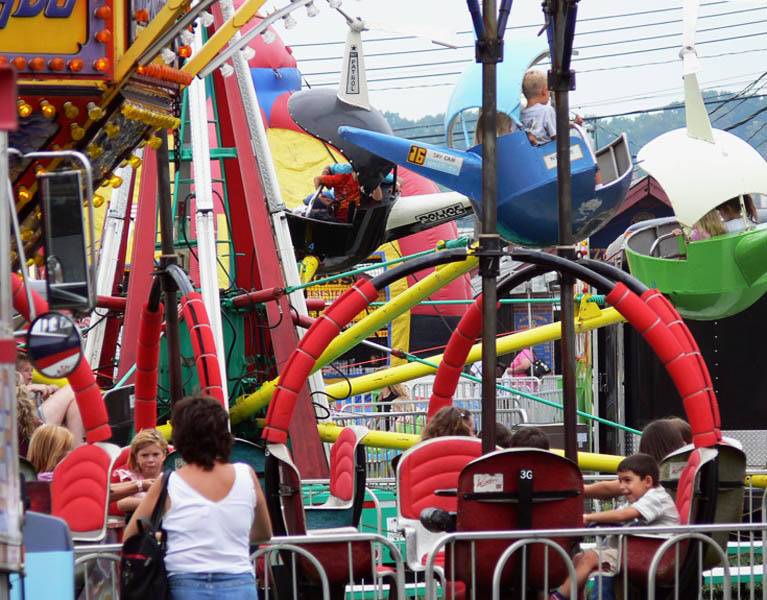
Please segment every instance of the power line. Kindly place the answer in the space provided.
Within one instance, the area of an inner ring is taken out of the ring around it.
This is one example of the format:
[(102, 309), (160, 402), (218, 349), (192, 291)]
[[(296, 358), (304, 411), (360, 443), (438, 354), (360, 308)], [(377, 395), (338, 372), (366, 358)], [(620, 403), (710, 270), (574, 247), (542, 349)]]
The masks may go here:
[[(625, 18), (670, 12), (680, 10), (682, 7), (672, 7), (668, 8), (655, 9), (630, 13), (597, 16), (578, 19), (578, 23), (593, 22), (618, 18)], [(344, 44), (345, 40), (339, 41), (330, 41), (290, 44), (291, 48), (298, 48), (339, 45)], [(368, 39), (365, 43), (397, 41), (412, 39), (417, 39), (417, 36), (409, 35)], [(722, 13), (698, 16), (698, 20), (763, 9), (759, 7)], [(542, 22), (519, 25), (508, 25), (505, 31), (541, 28)], [(671, 21), (643, 24), (629, 27), (640, 27), (660, 25), (675, 23), (682, 23), (682, 18)], [(578, 32), (578, 36), (615, 31), (622, 28), (611, 28), (604, 30), (596, 31)], [(701, 3), (701, 8), (730, 3), (720, 0), (715, 2)], [(473, 30), (461, 30), (455, 33), (459, 35), (474, 34)]]
[[(464, 58), (455, 60), (399, 65), (389, 65), (365, 68), (367, 72), (398, 69), (433, 67), (461, 64), (472, 62), (472, 58)], [(679, 48), (678, 44), (670, 46), (665, 46), (646, 49), (631, 50), (622, 52), (583, 57), (578, 57), (576, 63), (577, 64), (588, 61), (597, 60), (607, 58), (613, 58), (660, 51), (675, 50)], [(767, 32), (759, 32), (699, 42), (695, 45), (700, 46), (715, 43), (728, 42), (756, 37), (763, 37)], [(331, 71), (325, 71), (309, 73), (304, 73), (303, 76), (308, 77), (334, 75), (338, 75), (341, 70), (333, 70)], [(540, 64), (548, 64), (546, 61)], [(580, 72), (591, 72), (586, 70)]]
[[(679, 63), (679, 58), (631, 64), (617, 65), (606, 67), (599, 67), (591, 69), (583, 69), (576, 71), (581, 74), (588, 73), (606, 71), (611, 71), (649, 66), (663, 65), (675, 63)], [(436, 73), (424, 73), (412, 75), (406, 75), (384, 78), (368, 79), (368, 83), (374, 83), (394, 81), (401, 81), (436, 77), (460, 75), (464, 71), (447, 71)], [(717, 58), (727, 56), (732, 56), (765, 51), (767, 48), (756, 48), (754, 49), (742, 50), (709, 55), (705, 58)], [(323, 87), (338, 86), (338, 81), (325, 81), (327, 82), (313, 83), (311, 87)], [(386, 91), (379, 88), (377, 89), (370, 89), (370, 91)], [(421, 86), (411, 86), (410, 90)]]
[(730, 131), (750, 121), (757, 116), (767, 111), (767, 106), (764, 106), (753, 113), (747, 117), (739, 121), (724, 128), (723, 127), (724, 131)]
[[(366, 53), (365, 57), (370, 58), (452, 51), (459, 50), (474, 49), (474, 44), (458, 45), (456, 48), (436, 47), (406, 50), (397, 50), (388, 52)], [(611, 41), (579, 46), (576, 50), (580, 51), (598, 47), (661, 39), (678, 36), (679, 32), (675, 31), (670, 33)], [(580, 33), (576, 36), (582, 36), (587, 34), (608, 33), (648, 27), (654, 27), (664, 24), (672, 24), (681, 23), (681, 18), (680, 20), (619, 27)], [(765, 22), (765, 20), (759, 20), (712, 27), (698, 30), (697, 34), (737, 27), (746, 27)], [(308, 57), (297, 59), (300, 63), (331, 61), (340, 59), (338, 55)], [(710, 17), (728, 16), (746, 12), (762, 11), (767, 10), (767, 7), (759, 7), (710, 15)], [(394, 40), (398, 38), (390, 38)]]
[[(665, 106), (624, 112), (598, 116), (586, 117), (583, 119), (596, 123), (603, 120), (651, 113), (685, 109), (684, 103), (679, 103)], [(398, 132), (420, 128), (442, 126), (442, 122), (433, 123), (392, 129), (394, 132)], [(419, 136), (414, 136), (408, 139), (417, 140), (421, 140), (438, 137), (444, 137), (445, 132), (443, 130), (436, 133), (425, 133)], [(728, 131), (747, 122), (757, 115), (767, 111), (767, 106), (756, 111), (748, 118), (732, 126), (724, 129)], [(704, 105), (709, 106), (720, 105), (726, 103), (729, 99), (723, 100), (710, 100), (704, 101)], [(749, 95), (745, 99), (750, 100), (767, 98), (767, 94)], [(598, 127), (615, 135), (617, 135), (604, 125), (600, 123)], [(748, 142), (763, 128), (767, 125), (767, 121), (759, 130), (746, 140)], [(471, 125), (474, 121), (469, 122)]]

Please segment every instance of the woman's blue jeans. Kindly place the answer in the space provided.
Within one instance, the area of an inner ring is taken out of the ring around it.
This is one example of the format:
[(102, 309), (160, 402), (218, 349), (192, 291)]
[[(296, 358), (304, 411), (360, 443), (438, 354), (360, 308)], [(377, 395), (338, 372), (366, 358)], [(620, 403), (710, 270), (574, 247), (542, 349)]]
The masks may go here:
[(252, 573), (233, 574), (219, 573), (191, 573), (189, 574), (177, 574), (169, 577), (169, 582), (172, 600), (257, 600), (257, 595), (255, 578)]

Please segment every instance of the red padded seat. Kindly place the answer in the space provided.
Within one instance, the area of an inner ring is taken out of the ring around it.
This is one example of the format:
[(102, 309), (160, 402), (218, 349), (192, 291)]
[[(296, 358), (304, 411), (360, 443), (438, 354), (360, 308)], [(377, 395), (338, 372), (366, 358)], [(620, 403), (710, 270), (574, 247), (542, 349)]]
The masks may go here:
[(421, 511), (426, 508), (439, 508), (449, 512), (456, 512), (457, 500), (456, 495), (437, 495), (437, 490), (456, 490), (458, 486), (458, 478), (464, 466), (481, 455), (481, 441), (476, 438), (461, 436), (446, 436), (420, 442), (403, 454), (397, 466), (397, 511), (398, 527), (404, 531), (406, 542), (406, 563), (411, 570), (418, 571), (424, 570), (424, 558), (433, 550), (442, 534), (428, 531), (420, 522)]
[[(457, 532), (533, 529), (561, 529), (582, 527), (583, 503), (583, 481), (581, 472), (575, 463), (559, 455), (543, 450), (527, 448), (512, 448), (493, 452), (470, 462), (461, 472), (458, 484), (457, 510)], [(447, 579), (463, 581), (469, 588), (476, 587), (477, 597), (489, 596), (494, 569), (501, 555), (516, 540), (500, 540), (476, 542), (476, 581), (472, 581), (471, 544), (459, 543), (448, 547), (445, 561)], [(562, 582), (567, 574), (564, 562), (551, 550), (540, 544), (534, 544), (526, 548), (527, 589), (543, 589), (545, 556), (548, 555), (548, 587), (553, 587)], [(503, 572), (502, 589), (514, 586), (521, 567), (522, 549), (510, 557)], [(571, 537), (553, 538), (569, 554), (579, 540)], [(456, 572), (449, 572), (453, 564)]]
[(74, 541), (100, 541), (105, 536), (107, 509), (109, 498), (109, 483), (112, 459), (107, 451), (95, 444), (86, 444), (71, 451), (54, 469), (51, 491), (52, 514), (65, 520), (70, 528)]

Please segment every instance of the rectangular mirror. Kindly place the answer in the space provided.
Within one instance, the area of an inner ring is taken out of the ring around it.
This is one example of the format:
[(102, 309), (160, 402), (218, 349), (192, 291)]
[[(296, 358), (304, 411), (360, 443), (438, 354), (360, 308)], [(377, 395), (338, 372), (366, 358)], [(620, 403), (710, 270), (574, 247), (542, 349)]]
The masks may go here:
[(90, 305), (88, 266), (86, 254), (86, 243), (82, 209), (85, 198), (81, 171), (75, 170), (52, 172), (42, 172), (38, 174), (44, 220), (44, 236), (46, 264), (47, 297), (50, 308), (89, 309)]

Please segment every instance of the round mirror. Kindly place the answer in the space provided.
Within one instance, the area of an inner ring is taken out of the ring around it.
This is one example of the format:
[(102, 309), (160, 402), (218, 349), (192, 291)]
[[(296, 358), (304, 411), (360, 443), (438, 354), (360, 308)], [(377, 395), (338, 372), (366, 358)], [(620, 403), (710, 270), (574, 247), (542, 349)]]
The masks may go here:
[(76, 369), (82, 357), (82, 339), (75, 323), (68, 317), (60, 313), (50, 312), (39, 316), (33, 322), (27, 335), (28, 355), (34, 367), (44, 376), (55, 379), (68, 376)]

